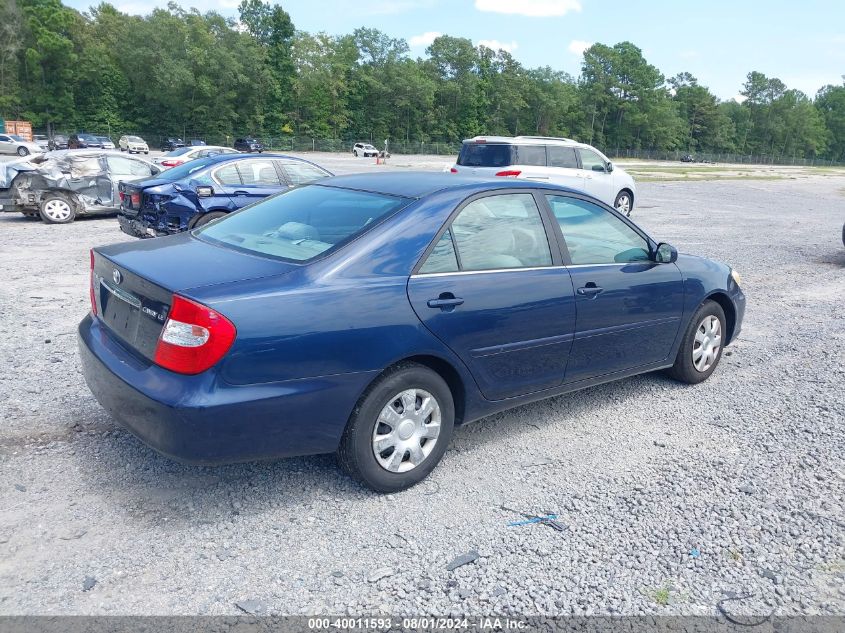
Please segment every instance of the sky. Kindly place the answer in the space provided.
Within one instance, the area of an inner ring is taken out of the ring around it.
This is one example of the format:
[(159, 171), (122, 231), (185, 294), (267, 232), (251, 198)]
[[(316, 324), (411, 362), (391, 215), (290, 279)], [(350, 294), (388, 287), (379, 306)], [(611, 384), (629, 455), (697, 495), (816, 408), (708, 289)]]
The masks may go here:
[[(731, 99), (739, 93), (748, 71), (755, 70), (781, 79), (789, 88), (798, 88), (812, 97), (825, 84), (842, 84), (845, 73), (845, 0), (573, 0), (285, 0), (280, 3), (290, 15), (297, 29), (341, 35), (361, 26), (377, 28), (392, 36), (408, 40), (413, 57), (424, 57), (427, 45), (439, 34), (465, 37), (493, 48), (505, 48), (526, 67), (548, 66), (578, 76), (584, 48), (597, 41), (608, 45), (627, 40), (642, 48), (645, 58), (668, 77), (687, 70), (722, 99)], [(237, 17), (237, 0), (177, 0), (181, 5)], [(119, 10), (140, 15), (167, 4), (167, 0), (110, 0)], [(85, 11), (94, 2), (89, 0), (64, 0), (66, 4)]]

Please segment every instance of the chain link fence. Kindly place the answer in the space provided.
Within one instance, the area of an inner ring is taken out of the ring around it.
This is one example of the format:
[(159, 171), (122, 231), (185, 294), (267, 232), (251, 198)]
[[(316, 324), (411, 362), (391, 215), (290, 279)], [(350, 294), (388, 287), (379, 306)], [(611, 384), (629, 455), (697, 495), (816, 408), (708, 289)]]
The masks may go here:
[(845, 166), (844, 162), (818, 158), (804, 158), (796, 156), (777, 156), (762, 154), (745, 155), (728, 153), (690, 152), (679, 150), (664, 151), (631, 149), (617, 149), (606, 152), (612, 159), (639, 159), (646, 160), (679, 161), (686, 156), (690, 156), (694, 162), (710, 163), (764, 165), (799, 166), (818, 166), (822, 167)]
[[(726, 153), (651, 150), (615, 148), (603, 151), (613, 159), (627, 159), (681, 161), (682, 157), (690, 155), (695, 162), (706, 163), (829, 167), (845, 166), (845, 162), (812, 157), (808, 158), (793, 156), (758, 154), (747, 155)], [(269, 151), (308, 152), (351, 152), (355, 142), (370, 142), (357, 139), (324, 139), (312, 137), (282, 136), (258, 137)], [(390, 154), (458, 155), (461, 142), (403, 141), (391, 140), (389, 144)], [(238, 136), (195, 132), (185, 134), (182, 140), (188, 144), (193, 140), (200, 140), (207, 144), (231, 147)], [(121, 135), (135, 135), (145, 139), (152, 149), (159, 149), (170, 136), (151, 131), (111, 133), (111, 138), (116, 144)], [(383, 144), (371, 143), (379, 150), (383, 150)], [(91, 132), (96, 135), (109, 135), (104, 132)]]

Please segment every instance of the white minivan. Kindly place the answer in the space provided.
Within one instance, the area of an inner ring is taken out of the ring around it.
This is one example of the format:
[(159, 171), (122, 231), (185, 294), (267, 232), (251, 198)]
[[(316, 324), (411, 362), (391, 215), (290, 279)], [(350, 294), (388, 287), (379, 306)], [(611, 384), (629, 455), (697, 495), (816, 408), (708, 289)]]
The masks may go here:
[(458, 159), (451, 172), (466, 175), (512, 177), (554, 183), (582, 191), (615, 208), (626, 216), (630, 216), (636, 196), (634, 179), (623, 170), (613, 165), (610, 160), (594, 147), (566, 138), (523, 136), (512, 137), (478, 136), (463, 141)]

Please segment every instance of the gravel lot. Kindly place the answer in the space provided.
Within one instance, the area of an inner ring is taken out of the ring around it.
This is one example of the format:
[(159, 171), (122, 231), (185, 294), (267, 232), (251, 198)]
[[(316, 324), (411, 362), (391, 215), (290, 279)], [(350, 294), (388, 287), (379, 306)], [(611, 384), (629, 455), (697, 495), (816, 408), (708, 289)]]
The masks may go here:
[[(274, 613), (513, 614), (715, 614), (721, 598), (747, 596), (721, 605), (733, 614), (845, 614), (845, 251), (839, 237), (845, 216), (845, 177), (829, 176), (777, 181), (643, 183), (635, 219), (654, 234), (684, 250), (729, 262), (741, 272), (749, 303), (742, 335), (708, 383), (683, 387), (655, 373), (522, 407), (458, 430), (451, 449), (428, 482), (402, 494), (377, 496), (346, 479), (329, 456), (213, 468), (182, 466), (159, 456), (112, 422), (86, 389), (77, 360), (75, 327), (88, 308), (88, 249), (126, 239), (113, 218), (79, 220), (68, 226), (50, 226), (15, 215), (0, 215), (0, 421), (0, 614), (237, 614), (243, 610)], [(515, 517), (499, 505), (531, 512), (557, 512), (568, 529), (562, 534), (541, 525), (506, 527)], [(342, 155), (308, 155), (337, 173), (376, 168), (372, 161)], [(396, 157), (386, 169), (442, 169), (448, 157)], [(472, 551), (475, 561), (448, 572), (448, 563)]]

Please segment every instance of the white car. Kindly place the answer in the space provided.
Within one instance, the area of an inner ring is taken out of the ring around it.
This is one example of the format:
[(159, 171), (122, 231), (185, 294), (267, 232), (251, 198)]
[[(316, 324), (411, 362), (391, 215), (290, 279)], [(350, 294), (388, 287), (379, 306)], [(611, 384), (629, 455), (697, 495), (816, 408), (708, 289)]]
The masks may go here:
[(367, 157), (374, 157), (378, 155), (379, 151), (372, 144), (359, 142), (354, 144), (352, 151), (353, 155), (356, 157), (362, 156)]
[(13, 134), (0, 134), (0, 154), (16, 154), (23, 157), (32, 154), (40, 154), (46, 151), (36, 143), (27, 141), (23, 137)]
[(98, 136), (97, 138), (102, 142), (104, 150), (112, 150), (116, 149), (114, 144), (110, 137), (104, 136)]
[(145, 154), (149, 154), (149, 146), (141, 137), (130, 135), (121, 136), (118, 142), (119, 149), (122, 151), (127, 151), (130, 153), (138, 153), (142, 152)]
[(240, 153), (236, 150), (228, 147), (218, 146), (189, 146), (178, 148), (159, 157), (153, 159), (154, 163), (165, 169), (172, 168), (195, 159), (222, 154), (231, 154)]
[(464, 175), (511, 177), (542, 182), (549, 182), (585, 192), (627, 216), (631, 215), (636, 197), (636, 188), (633, 178), (622, 169), (614, 165), (607, 157), (594, 147), (566, 138), (523, 136), (514, 137), (478, 136), (464, 141), (457, 161), (450, 171)]

